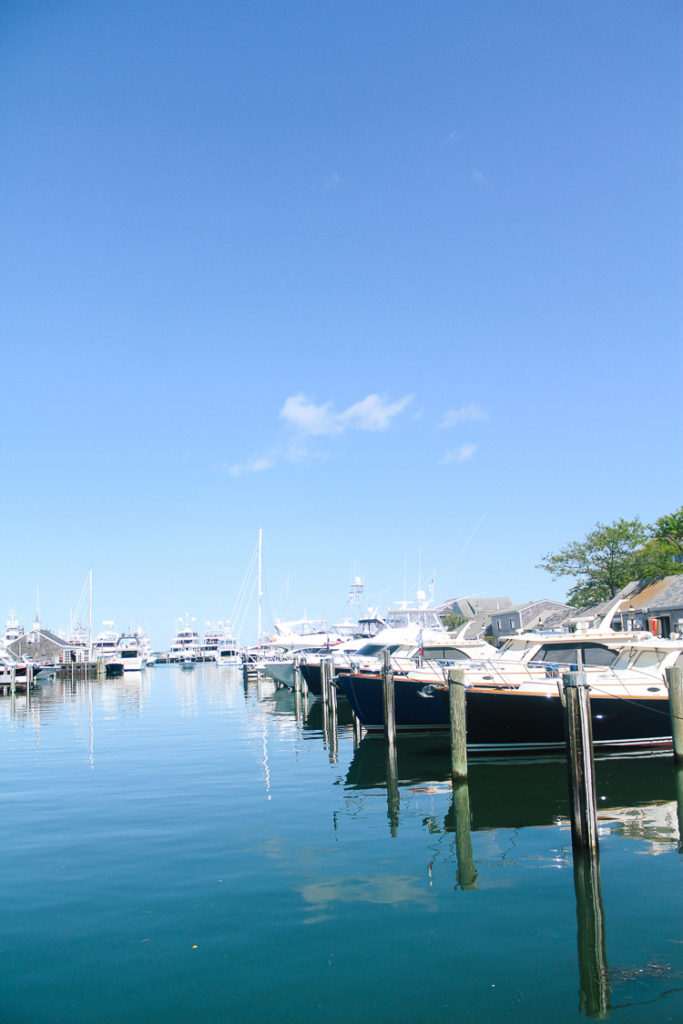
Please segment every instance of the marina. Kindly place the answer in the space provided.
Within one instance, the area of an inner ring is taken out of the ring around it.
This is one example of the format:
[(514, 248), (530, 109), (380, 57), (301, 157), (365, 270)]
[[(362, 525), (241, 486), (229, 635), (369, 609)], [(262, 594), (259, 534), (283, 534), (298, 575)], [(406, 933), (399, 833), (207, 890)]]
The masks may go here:
[(382, 736), (358, 737), (347, 701), (331, 704), (214, 662), (198, 662), (189, 674), (178, 664), (161, 664), (114, 678), (57, 676), (28, 694), (0, 696), (0, 772), (11, 781), (0, 798), (7, 842), (3, 868), (3, 1023), (250, 1021), (271, 1015), (285, 1021), (433, 1021), (626, 1019), (641, 1022), (678, 1021), (683, 1013), (682, 893), (680, 884), (683, 776), (670, 753), (595, 758), (600, 854), (598, 876), (573, 854), (565, 757), (499, 758), (470, 756), (466, 793), (470, 812), (463, 816), (462, 789), (453, 786), (447, 735), (398, 736), (393, 762)]

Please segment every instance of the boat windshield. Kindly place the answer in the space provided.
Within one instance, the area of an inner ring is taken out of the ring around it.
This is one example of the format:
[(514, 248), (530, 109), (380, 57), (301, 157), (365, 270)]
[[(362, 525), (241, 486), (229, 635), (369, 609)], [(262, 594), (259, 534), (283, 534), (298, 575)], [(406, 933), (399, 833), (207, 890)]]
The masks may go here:
[(433, 609), (417, 608), (397, 608), (388, 611), (386, 617), (386, 625), (391, 628), (403, 628), (410, 625), (416, 624), (425, 629), (431, 629), (444, 630), (443, 625), (438, 615)]
[(443, 660), (448, 661), (467, 660), (471, 660), (471, 655), (461, 649), (454, 647), (441, 647), (425, 646), (423, 649), (423, 656), (425, 660)]
[(383, 650), (388, 650), (392, 655), (404, 645), (398, 644), (387, 645), (373, 644), (366, 644), (355, 653), (356, 656), (367, 657), (376, 657), (380, 655)]
[(643, 650), (637, 653), (630, 667), (633, 669), (646, 671), (655, 668), (659, 668), (666, 656), (666, 652), (659, 650)]
[(577, 660), (577, 653), (581, 652), (583, 664), (588, 667), (610, 667), (615, 660), (616, 652), (602, 644), (592, 643), (575, 643), (553, 644), (543, 644), (530, 660), (530, 663), (542, 662), (556, 664), (575, 664)]

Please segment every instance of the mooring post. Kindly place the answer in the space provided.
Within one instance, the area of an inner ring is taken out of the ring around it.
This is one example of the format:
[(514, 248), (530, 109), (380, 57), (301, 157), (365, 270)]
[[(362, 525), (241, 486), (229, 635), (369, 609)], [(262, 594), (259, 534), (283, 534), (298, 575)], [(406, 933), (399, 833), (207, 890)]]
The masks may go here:
[(598, 840), (592, 736), (592, 726), (590, 710), (589, 688), (584, 672), (572, 672), (563, 675), (563, 687), (566, 700), (565, 716), (568, 772), (572, 827), (572, 842), (575, 847), (594, 849), (598, 847)]
[(321, 694), (323, 702), (326, 706), (329, 702), (329, 686), (328, 663), (327, 657), (323, 657), (320, 661), (321, 689)]
[(14, 696), (16, 692), (16, 670), (13, 665), (10, 670), (10, 682), (11, 694)]
[(293, 660), (293, 684), (295, 693), (299, 693), (301, 689), (301, 684), (302, 672), (300, 664), (299, 657), (295, 656)]
[(336, 716), (337, 713), (337, 689), (334, 680), (334, 669), (333, 662), (329, 661), (328, 678), (328, 697), (331, 709)]
[(352, 712), (352, 716), (354, 740), (354, 749), (357, 749), (362, 739), (363, 733), (363, 727), (361, 722), (353, 710)]
[(451, 751), (451, 773), (453, 782), (458, 783), (467, 779), (468, 771), (466, 739), (466, 691), (464, 683), (464, 669), (449, 669), (448, 677), (449, 695), (450, 729)]
[(669, 701), (672, 729), (674, 756), (675, 760), (683, 762), (683, 667), (676, 666), (666, 670), (666, 674), (669, 693)]
[(383, 661), (382, 672), (384, 707), (385, 731), (386, 738), (390, 746), (394, 746), (396, 738), (395, 701), (394, 674), (391, 668), (391, 658), (390, 653), (387, 649), (383, 649)]

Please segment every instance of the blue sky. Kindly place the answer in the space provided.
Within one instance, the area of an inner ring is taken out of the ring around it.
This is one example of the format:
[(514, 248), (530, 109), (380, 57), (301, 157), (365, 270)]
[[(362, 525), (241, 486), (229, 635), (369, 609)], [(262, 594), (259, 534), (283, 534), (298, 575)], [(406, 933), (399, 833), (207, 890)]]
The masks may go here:
[[(137, 0), (128, 2), (6, 0), (0, 15), (0, 176), (3, 502), (0, 616), (15, 608), (26, 626), (33, 618), (38, 584), (43, 624), (65, 628), (92, 567), (95, 623), (145, 624), (158, 647), (169, 642), (176, 618), (189, 611), (199, 623), (230, 617), (262, 527), (265, 618), (339, 617), (354, 574), (364, 577), (369, 601), (382, 607), (432, 581), (435, 601), (461, 595), (563, 598), (570, 581), (554, 581), (536, 566), (543, 555), (620, 516), (651, 521), (681, 505), (681, 8), (668, 0), (471, 2)], [(256, 612), (253, 604), (242, 633), (253, 638)]]

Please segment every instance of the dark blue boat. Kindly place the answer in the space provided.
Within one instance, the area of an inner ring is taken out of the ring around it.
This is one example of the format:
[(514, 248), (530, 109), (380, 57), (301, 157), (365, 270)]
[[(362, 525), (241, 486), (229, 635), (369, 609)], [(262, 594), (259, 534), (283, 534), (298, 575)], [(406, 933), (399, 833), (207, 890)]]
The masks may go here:
[[(549, 682), (546, 693), (529, 693), (519, 689), (472, 687), (467, 690), (467, 745), (472, 751), (543, 752), (563, 749), (565, 744), (564, 717), (558, 682)], [(672, 742), (668, 696), (665, 686), (652, 686), (652, 693), (635, 698), (593, 693), (590, 698), (594, 746), (598, 749), (613, 750), (648, 749), (671, 746)], [(408, 732), (449, 729), (449, 699), (447, 687), (396, 675), (394, 685), (397, 732)], [(351, 674), (338, 680), (355, 714), (368, 731), (384, 730), (383, 684), (381, 675)]]

